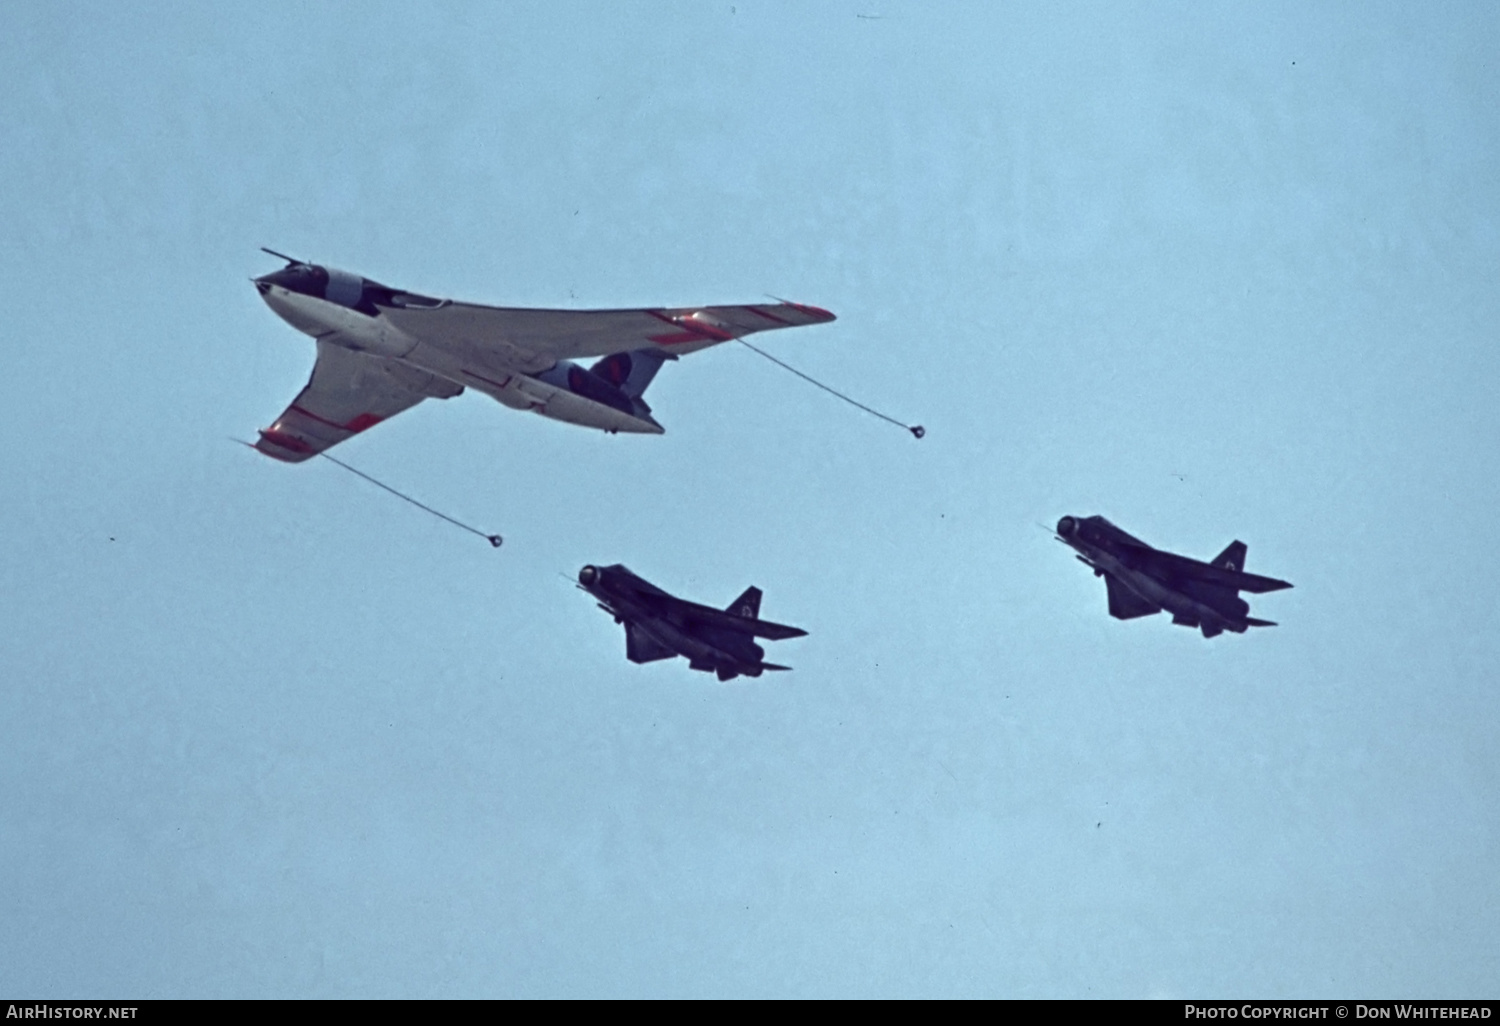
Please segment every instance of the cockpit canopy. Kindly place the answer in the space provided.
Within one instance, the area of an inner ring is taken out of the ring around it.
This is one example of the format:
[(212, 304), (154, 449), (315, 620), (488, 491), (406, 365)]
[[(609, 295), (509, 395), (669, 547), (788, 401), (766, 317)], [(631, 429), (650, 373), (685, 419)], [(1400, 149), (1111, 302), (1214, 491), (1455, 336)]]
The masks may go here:
[(310, 264), (293, 264), (255, 279), (256, 288), (264, 295), (272, 285), (317, 298), (325, 298), (325, 291), (328, 281), (328, 272), (324, 269)]
[(255, 279), (256, 288), (264, 296), (272, 286), (341, 305), (371, 316), (378, 316), (378, 307), (434, 309), (445, 305), (448, 301), (392, 289), (381, 284), (338, 269), (290, 261), (288, 266)]

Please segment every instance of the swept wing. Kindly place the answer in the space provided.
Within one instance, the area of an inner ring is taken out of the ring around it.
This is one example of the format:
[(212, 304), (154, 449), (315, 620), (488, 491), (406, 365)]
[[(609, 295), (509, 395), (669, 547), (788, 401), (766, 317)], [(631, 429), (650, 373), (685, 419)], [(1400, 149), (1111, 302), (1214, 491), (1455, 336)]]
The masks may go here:
[(498, 351), (508, 365), (525, 374), (545, 371), (558, 360), (594, 357), (650, 348), (676, 354), (692, 352), (754, 332), (832, 321), (834, 315), (820, 308), (790, 303), (663, 309), (597, 310), (557, 310), (495, 307), (459, 302), (446, 302), (430, 306), (381, 306), (381, 313), (398, 328), (413, 337), (451, 347)]
[(1161, 607), (1139, 595), (1125, 585), (1113, 575), (1105, 573), (1109, 611), (1112, 616), (1123, 620), (1157, 614), (1161, 612)]
[(733, 602), (730, 610), (722, 610), (678, 598), (645, 580), (620, 563), (604, 569), (614, 572), (611, 587), (633, 591), (636, 600), (659, 616), (774, 640), (805, 636), (807, 632), (799, 628), (763, 620), (753, 616), (743, 616), (732, 610), (748, 604), (758, 612), (761, 595), (758, 589), (752, 588)]
[(627, 646), (627, 659), (638, 664), (676, 657), (679, 653), (655, 640), (639, 626), (628, 622), (625, 626)]
[(1289, 582), (1211, 565), (1190, 558), (1159, 550), (1152, 550), (1147, 560), (1172, 577), (1182, 580), (1193, 580), (1252, 593), (1262, 593), (1293, 587)]
[(463, 387), (395, 360), (353, 350), (322, 339), (317, 342), (317, 359), (308, 384), (270, 427), (262, 431), (255, 447), (263, 453), (286, 462), (302, 462), (368, 428), (407, 409), (429, 397), (446, 398), (461, 394)]
[(716, 627), (773, 640), (781, 640), (807, 635), (806, 631), (799, 628), (754, 618), (747, 617), (678, 599), (676, 611), (686, 620), (712, 627)]

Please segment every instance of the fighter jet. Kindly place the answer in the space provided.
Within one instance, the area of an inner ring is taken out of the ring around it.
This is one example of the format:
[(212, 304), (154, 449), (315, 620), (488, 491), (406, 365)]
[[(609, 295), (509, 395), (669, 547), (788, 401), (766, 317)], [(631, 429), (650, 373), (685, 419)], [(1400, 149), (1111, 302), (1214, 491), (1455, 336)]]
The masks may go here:
[[(429, 398), (452, 398), (469, 386), (510, 407), (609, 432), (664, 433), (642, 395), (664, 362), (754, 332), (833, 321), (835, 315), (816, 307), (790, 303), (623, 310), (559, 310), (502, 308), (438, 299), (396, 289), (342, 270), (306, 263), (266, 249), (288, 265), (253, 281), (266, 304), (289, 324), (316, 340), (317, 358), (308, 384), (268, 429), (261, 430), (257, 450), (285, 462), (301, 462)], [(603, 357), (586, 369), (574, 358)]]
[(627, 659), (638, 664), (680, 656), (688, 658), (691, 670), (714, 671), (722, 682), (740, 675), (758, 677), (766, 670), (787, 670), (791, 667), (763, 662), (764, 650), (752, 640), (754, 636), (776, 640), (805, 636), (804, 630), (758, 619), (762, 591), (752, 586), (722, 610), (679, 599), (652, 585), (620, 564), (602, 567), (584, 565), (578, 576), (579, 586), (597, 599), (600, 608), (625, 625)]
[(1249, 627), (1276, 626), (1274, 622), (1248, 617), (1249, 605), (1237, 596), (1239, 591), (1261, 593), (1293, 587), (1289, 582), (1243, 572), (1247, 546), (1236, 539), (1208, 564), (1154, 548), (1130, 535), (1100, 515), (1081, 518), (1063, 516), (1057, 524), (1057, 538), (1079, 552), (1078, 559), (1106, 579), (1110, 615), (1121, 620), (1153, 615), (1164, 609), (1172, 614), (1174, 624), (1200, 628), (1205, 638), (1211, 638), (1226, 630), (1242, 634)]

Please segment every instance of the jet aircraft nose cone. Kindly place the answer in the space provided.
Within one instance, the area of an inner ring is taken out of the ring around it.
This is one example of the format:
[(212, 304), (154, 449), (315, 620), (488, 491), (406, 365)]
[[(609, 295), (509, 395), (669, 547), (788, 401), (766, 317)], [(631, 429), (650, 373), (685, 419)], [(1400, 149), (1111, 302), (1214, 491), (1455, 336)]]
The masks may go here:
[(315, 266), (295, 264), (253, 279), (257, 289), (264, 297), (273, 285), (291, 291), (319, 298), (323, 298), (328, 278), (326, 270)]
[(579, 582), (585, 586), (590, 586), (598, 579), (598, 569), (591, 565), (586, 565), (579, 571)]
[(1057, 533), (1064, 538), (1069, 537), (1073, 534), (1076, 529), (1076, 522), (1074, 518), (1070, 516), (1064, 516), (1059, 521), (1057, 527)]

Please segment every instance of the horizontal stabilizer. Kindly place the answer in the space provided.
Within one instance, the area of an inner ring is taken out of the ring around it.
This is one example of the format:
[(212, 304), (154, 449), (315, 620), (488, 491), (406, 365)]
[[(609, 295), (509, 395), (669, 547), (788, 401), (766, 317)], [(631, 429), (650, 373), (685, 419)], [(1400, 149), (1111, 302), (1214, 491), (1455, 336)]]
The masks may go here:
[(1258, 594), (1272, 591), (1293, 588), (1292, 584), (1287, 581), (1241, 572), (1234, 575), (1235, 579), (1235, 587), (1240, 590)]

